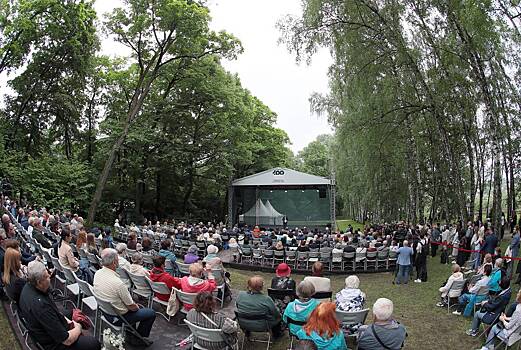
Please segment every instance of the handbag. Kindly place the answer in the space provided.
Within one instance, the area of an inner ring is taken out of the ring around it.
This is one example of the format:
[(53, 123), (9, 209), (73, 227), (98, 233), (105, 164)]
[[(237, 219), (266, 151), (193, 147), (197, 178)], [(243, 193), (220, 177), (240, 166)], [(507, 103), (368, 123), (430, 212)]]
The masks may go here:
[(180, 308), (180, 304), (176, 296), (176, 293), (174, 288), (172, 288), (171, 293), (169, 298), (166, 312), (168, 316), (173, 316), (178, 312)]
[(72, 312), (72, 318), (73, 320), (81, 325), (82, 329), (86, 330), (90, 329), (92, 325), (90, 319), (79, 309), (73, 309)]

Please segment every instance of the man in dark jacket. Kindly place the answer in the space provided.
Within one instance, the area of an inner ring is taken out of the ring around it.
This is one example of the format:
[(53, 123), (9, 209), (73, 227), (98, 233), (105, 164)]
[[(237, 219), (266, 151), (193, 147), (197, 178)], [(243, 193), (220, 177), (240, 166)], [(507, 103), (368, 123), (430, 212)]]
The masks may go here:
[(492, 233), (492, 229), (488, 228), (485, 234), (485, 242), (483, 246), (482, 250), (485, 254), (488, 253), (492, 255), (496, 254), (495, 253), (495, 250), (498, 245), (498, 239), (496, 235)]
[(505, 310), (510, 300), (511, 296), (510, 280), (506, 278), (501, 280), (500, 286), (502, 290), (498, 295), (491, 299), (487, 301), (483, 301), (482, 304), (481, 310), (476, 312), (473, 319), (471, 329), (467, 330), (467, 335), (473, 336), (477, 336), (479, 332), (480, 323), (482, 322), (489, 325), (492, 325), (498, 321), (499, 317)]

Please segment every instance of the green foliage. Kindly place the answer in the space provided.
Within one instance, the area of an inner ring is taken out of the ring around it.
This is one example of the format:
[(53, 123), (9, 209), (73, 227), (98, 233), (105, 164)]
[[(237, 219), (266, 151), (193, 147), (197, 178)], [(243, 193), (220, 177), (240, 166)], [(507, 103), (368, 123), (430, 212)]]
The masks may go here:
[(297, 156), (298, 166), (298, 170), (307, 173), (313, 174), (318, 176), (327, 177), (331, 176), (332, 161), (331, 157), (334, 140), (332, 135), (323, 134), (325, 135), (319, 135), (316, 140), (308, 144)]

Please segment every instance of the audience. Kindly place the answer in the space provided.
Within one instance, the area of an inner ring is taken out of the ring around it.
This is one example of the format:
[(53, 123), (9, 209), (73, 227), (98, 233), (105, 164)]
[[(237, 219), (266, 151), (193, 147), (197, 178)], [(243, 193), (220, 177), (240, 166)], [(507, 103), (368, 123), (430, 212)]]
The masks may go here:
[(462, 290), (451, 289), (454, 282), (459, 281), (463, 281), (464, 277), (460, 267), (458, 264), (452, 264), (452, 273), (445, 284), (441, 287), (440, 287), (439, 291), (441, 294), (441, 301), (435, 305), (439, 307), (443, 307), (447, 306), (448, 298), (456, 298), (460, 296)]
[(132, 264), (131, 263), (130, 268), (129, 272), (135, 275), (142, 276), (147, 276), (149, 275), (149, 271), (147, 270), (142, 266), (143, 262), (143, 256), (140, 252), (136, 252), (131, 256)]
[(170, 250), (172, 243), (173, 242), (169, 239), (164, 239), (166, 240), (161, 241), (161, 248), (159, 252), (159, 255), (164, 257), (166, 262), (167, 259), (171, 262), (171, 266), (167, 270), (166, 268), (166, 272), (172, 275), (174, 275), (175, 274), (176, 258), (175, 254)]
[(196, 245), (191, 245), (188, 250), (186, 254), (185, 253), (184, 262), (186, 264), (191, 264), (199, 261), (200, 259), (197, 253), (198, 253), (198, 249)]
[(303, 327), (296, 324), (288, 324), (288, 317), (295, 321), (305, 322), (313, 310), (318, 306), (319, 302), (311, 297), (315, 294), (314, 286), (309, 280), (304, 280), (298, 284), (296, 291), (298, 299), (295, 300), (289, 303), (285, 309), (283, 316), (283, 320), (288, 326), (292, 334), (295, 334)]
[(506, 316), (505, 314), (501, 314), (499, 318), (499, 322), (492, 327), (487, 336), (487, 339), (485, 343), (482, 348), (482, 350), (492, 350), (495, 348), (494, 341), (496, 337), (503, 339), (508, 339), (511, 337), (515, 337), (519, 339), (520, 337), (518, 328), (521, 326), (521, 289), (516, 296), (516, 300), (517, 304), (513, 313), (510, 317)]
[(82, 328), (80, 324), (69, 319), (59, 312), (58, 308), (50, 296), (49, 290), (50, 286), (50, 276), (45, 266), (39, 261), (34, 261), (28, 264), (27, 284), (26, 282), (20, 297), (20, 309), (31, 337), (37, 341), (45, 350), (62, 350), (66, 349), (77, 350), (101, 350), (101, 345), (94, 337), (82, 335)]
[(206, 262), (210, 261), (211, 259), (218, 258), (217, 254), (219, 249), (218, 248), (218, 247), (212, 244), (207, 247), (207, 254), (204, 258), (203, 261)]
[(22, 270), (21, 257), (21, 253), (16, 249), (11, 248), (7, 248), (5, 252), (3, 263), (3, 272), (2, 281), (4, 285), (6, 292), (10, 299), (19, 304), (20, 295), (24, 286), (25, 286), (26, 282), (25, 274)]
[(124, 243), (118, 243), (115, 248), (118, 254), (118, 263), (119, 267), (125, 269), (125, 270), (130, 271), (130, 263), (126, 258), (127, 249), (127, 245)]
[(193, 307), (187, 314), (186, 319), (197, 326), (209, 329), (220, 329), (226, 341), (222, 342), (211, 342), (194, 335), (194, 344), (198, 344), (208, 350), (219, 350), (224, 349), (233, 344), (237, 344), (237, 334), (238, 328), (236, 323), (225, 316), (215, 311), (217, 303), (215, 297), (209, 292), (205, 291), (197, 294), (195, 298)]
[(264, 319), (260, 318), (256, 320), (248, 319), (241, 322), (251, 331), (264, 331), (265, 329), (266, 319), (274, 337), (274, 338), (278, 338), (282, 335), (281, 324), (281, 316), (272, 299), (262, 293), (264, 285), (264, 281), (262, 277), (257, 275), (249, 278), (248, 282), (247, 291), (240, 291), (237, 297), (236, 303), (238, 312), (244, 314), (250, 314), (257, 315), (261, 314), (266, 315)]
[(324, 292), (331, 292), (331, 283), (329, 278), (323, 277), (323, 263), (318, 261), (313, 264), (312, 269), (312, 276), (307, 276), (303, 279), (310, 281), (314, 285), (315, 289), (315, 293)]
[(90, 283), (92, 282), (92, 274), (90, 270), (86, 267), (80, 268), (80, 264), (79, 260), (75, 257), (72, 251), (70, 244), (72, 237), (70, 230), (66, 228), (61, 231), (61, 238), (58, 244), (57, 250), (60, 264), (65, 268), (68, 268), (74, 272), (76, 272), (79, 278)]
[(334, 303), (330, 302), (321, 302), (311, 313), (307, 322), (296, 334), (299, 339), (308, 339), (313, 341), (316, 345), (318, 350), (342, 350), (347, 349), (344, 335), (340, 327), (339, 321), (337, 320), (335, 312), (336, 307)]
[(490, 280), (490, 275), (492, 271), (491, 265), (484, 265), (484, 275), (473, 285), (469, 285), (468, 293), (462, 294), (458, 299), (459, 304), (457, 309), (452, 313), (456, 315), (461, 315), (464, 308), (464, 316), (470, 316), (474, 304), (483, 300), (487, 296), (483, 294), (478, 297), (476, 293), (487, 287)]
[[(165, 257), (159, 255), (154, 257), (153, 256), (153, 261), (154, 267), (151, 271), (149, 277), (154, 282), (160, 282), (165, 283), (170, 290), (174, 287), (181, 290), (181, 283), (179, 279), (172, 276), (172, 275), (165, 271)], [(159, 299), (165, 301), (169, 301), (170, 294), (163, 294), (155, 293), (155, 296)]]
[(392, 318), (393, 310), (393, 302), (386, 298), (378, 298), (374, 304), (372, 309), (373, 315), (373, 323), (370, 325), (365, 325), (360, 327), (360, 332), (358, 344), (358, 349), (361, 350), (386, 349), (400, 349), (403, 345), (407, 335), (405, 327)]
[(474, 336), (478, 335), (480, 323), (482, 322), (489, 325), (493, 323), (497, 320), (501, 313), (503, 313), (510, 300), (511, 296), (510, 281), (507, 279), (501, 279), (501, 285), (502, 291), (498, 295), (493, 297), (489, 300), (486, 300), (481, 303), (481, 310), (475, 312), (472, 323), (471, 329), (467, 330), (467, 335)]
[[(151, 329), (154, 323), (156, 315), (153, 309), (145, 308), (140, 308), (133, 300), (130, 293), (125, 284), (120, 278), (116, 272), (119, 265), (119, 261), (117, 251), (111, 248), (107, 248), (101, 251), (101, 262), (103, 267), (94, 274), (94, 292), (96, 296), (106, 301), (110, 302), (120, 315), (122, 317), (132, 324), (139, 323), (137, 330), (142, 337), (149, 337)], [(114, 319), (112, 324), (121, 325), (120, 319)]]

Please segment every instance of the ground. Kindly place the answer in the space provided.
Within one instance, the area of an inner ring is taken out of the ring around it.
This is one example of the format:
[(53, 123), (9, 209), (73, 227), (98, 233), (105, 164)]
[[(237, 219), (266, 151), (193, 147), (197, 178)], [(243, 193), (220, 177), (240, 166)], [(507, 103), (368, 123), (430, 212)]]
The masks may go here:
[[(386, 297), (392, 300), (395, 306), (395, 316), (407, 328), (408, 336), (405, 349), (438, 349), (442, 347), (448, 349), (456, 349), (462, 346), (466, 349), (479, 348), (483, 339), (479, 340), (465, 335), (465, 331), (470, 325), (470, 319), (465, 319), (461, 316), (457, 316), (447, 313), (447, 309), (434, 307), (438, 299), (438, 288), (450, 274), (450, 265), (440, 265), (439, 255), (435, 258), (429, 258), (428, 267), (429, 279), (427, 283), (418, 284), (413, 282), (405, 286), (397, 286), (392, 284), (392, 273), (371, 273), (358, 275), (361, 281), (360, 287), (367, 295), (369, 309), (378, 297)], [(0, 310), (0, 349), (20, 349), (6, 320), (4, 310)], [(231, 269), (232, 288), (245, 290), (247, 278), (258, 272)], [(156, 321), (159, 330), (154, 330), (153, 338), (157, 337), (168, 338), (163, 336), (172, 334), (172, 338), (164, 341), (170, 344), (175, 338), (172, 329), (176, 323), (172, 320), (169, 325), (164, 320)], [(335, 275), (331, 277), (333, 289), (335, 293), (342, 288), (346, 276)], [(270, 349), (277, 350), (282, 350), (287, 348), (288, 341), (285, 337), (281, 342), (274, 344)], [(265, 349), (264, 345), (257, 343), (247, 347), (249, 350), (258, 349)], [(268, 286), (273, 275), (266, 273), (258, 273), (264, 277)], [(156, 344), (162, 348), (166, 345), (163, 341), (158, 341), (153, 345), (154, 349)], [(299, 282), (303, 279), (303, 275), (294, 275), (293, 278)], [(516, 285), (512, 295), (520, 288)], [(371, 316), (369, 316), (367, 322), (371, 322)]]
[(338, 229), (344, 231), (347, 229), (348, 225), (350, 225), (355, 229), (359, 228), (361, 230), (363, 229), (364, 225), (356, 221), (352, 220), (338, 220), (336, 221)]

